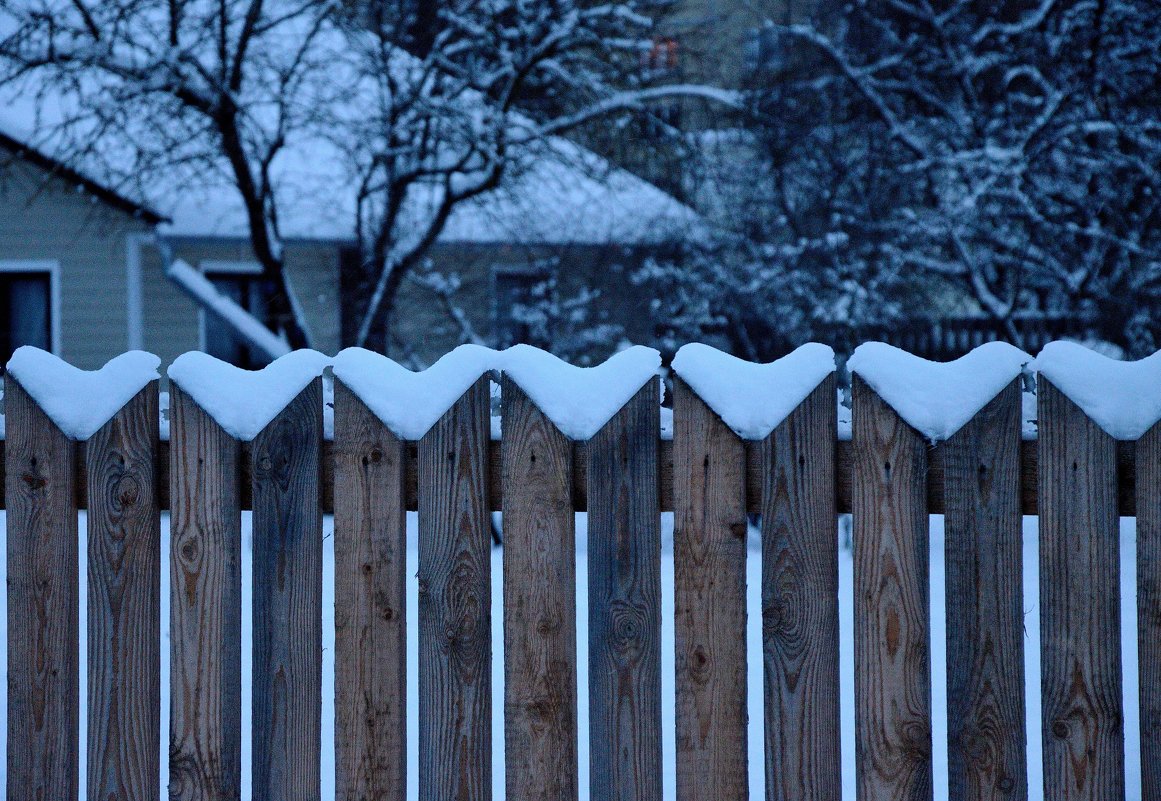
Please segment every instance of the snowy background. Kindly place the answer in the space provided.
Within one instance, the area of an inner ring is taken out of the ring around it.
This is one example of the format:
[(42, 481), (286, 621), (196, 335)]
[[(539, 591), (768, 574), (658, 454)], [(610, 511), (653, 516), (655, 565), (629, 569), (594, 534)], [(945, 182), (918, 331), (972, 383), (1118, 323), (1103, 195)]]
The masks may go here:
[[(1127, 798), (1140, 798), (1137, 641), (1136, 636), (1135, 520), (1124, 517), (1121, 527), (1121, 614)], [(1030, 799), (1042, 798), (1040, 731), (1040, 694), (1037, 517), (1024, 517), (1025, 676), (1027, 692), (1027, 733)], [(946, 686), (945, 614), (942, 591), (944, 574), (942, 516), (931, 516), (931, 592), (933, 748), (936, 799), (947, 799)], [(849, 515), (838, 519), (843, 801), (855, 801), (852, 570)], [(747, 575), (747, 640), (749, 696), (749, 778), (751, 799), (764, 799), (762, 681), (760, 608), (760, 545), (757, 530), (751, 530)], [(664, 798), (675, 799), (674, 668), (672, 514), (662, 513), (662, 686)], [(324, 543), (322, 780), (324, 800), (334, 798), (334, 641), (333, 518), (326, 516), (323, 528)], [(417, 515), (408, 513), (408, 799), (418, 799), (418, 716)], [(587, 515), (577, 514), (578, 753), (580, 765), (580, 799), (589, 799), (587, 676)], [(502, 550), (492, 549), (493, 726), (493, 798), (504, 798), (502, 579)], [(169, 515), (162, 514), (162, 538), (162, 798), (168, 779), (168, 720), (169, 600), (168, 577)], [(250, 772), (250, 720), (251, 582), (243, 580), (243, 602), (243, 777)], [(81, 570), (81, 699), (86, 697), (85, 659), (86, 573)], [(243, 514), (243, 578), (251, 576), (252, 558), (249, 512)], [(87, 721), (83, 707), (80, 716), (81, 753), (85, 753)], [(85, 554), (85, 516), (81, 512), (80, 553)], [(244, 781), (241, 798), (251, 800), (249, 783)], [(85, 783), (85, 764), (80, 765), (82, 800)], [(4, 512), (0, 511), (0, 530), (6, 531)], [(0, 740), (6, 741), (6, 730), (0, 726)]]

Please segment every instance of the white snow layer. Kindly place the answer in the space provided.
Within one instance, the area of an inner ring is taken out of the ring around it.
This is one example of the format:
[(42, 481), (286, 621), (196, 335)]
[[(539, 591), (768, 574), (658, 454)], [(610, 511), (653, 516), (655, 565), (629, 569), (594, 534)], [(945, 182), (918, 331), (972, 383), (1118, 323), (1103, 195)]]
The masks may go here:
[(1137, 361), (1129, 362), (1114, 360), (1075, 342), (1057, 341), (1046, 344), (1031, 366), (1081, 408), (1093, 421), (1114, 438), (1121, 440), (1137, 440), (1161, 419), (1161, 351)]
[(692, 343), (684, 346), (677, 353), (672, 364), (673, 369), (708, 406), (741, 437), (748, 440), (763, 440), (829, 375), (835, 371), (835, 353), (829, 346), (817, 343), (804, 344), (786, 356), (764, 365), (746, 361), (703, 344)]
[(303, 349), (286, 354), (260, 370), (252, 371), (239, 368), (201, 352), (190, 352), (178, 357), (168, 369), (168, 376), (221, 426), (230, 436), (243, 441), (251, 441), (304, 389), (330, 364), (330, 358), (317, 351)]
[(415, 372), (378, 353), (359, 348), (347, 348), (334, 357), (333, 374), (350, 389), (399, 437), (410, 440), (420, 440), (449, 408), (484, 374), (498, 367), (499, 352), (478, 345), (464, 344), (446, 354), (426, 370)]
[(516, 345), (502, 352), (502, 369), (529, 397), (563, 434), (573, 440), (589, 440), (646, 384), (657, 375), (661, 365), (660, 352), (644, 346), (634, 346), (618, 352), (600, 365), (586, 368), (574, 366), (545, 351), (526, 345)]
[(857, 347), (848, 362), (848, 368), (863, 379), (906, 422), (933, 442), (950, 438), (1017, 376), (1032, 359), (1030, 355), (1007, 343), (991, 342), (980, 346), (956, 360), (944, 363), (932, 362), (881, 342), (870, 342)]
[(66, 436), (78, 440), (89, 439), (142, 389), (159, 376), (160, 359), (153, 354), (141, 351), (129, 351), (110, 360), (98, 370), (88, 371), (74, 367), (51, 353), (29, 346), (22, 346), (15, 351), (7, 364), (8, 371)]

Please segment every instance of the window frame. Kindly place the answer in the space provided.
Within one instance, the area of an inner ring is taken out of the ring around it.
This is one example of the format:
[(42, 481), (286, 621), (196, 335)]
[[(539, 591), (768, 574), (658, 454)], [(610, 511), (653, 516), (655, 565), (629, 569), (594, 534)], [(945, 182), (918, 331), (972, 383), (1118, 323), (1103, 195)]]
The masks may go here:
[[(211, 280), (210, 275), (245, 277), (260, 276), (263, 271), (260, 262), (250, 260), (201, 259), (198, 263), (198, 268), (202, 275)], [(207, 353), (207, 312), (202, 305), (198, 303), (198, 350)]]
[(0, 259), (0, 273), (9, 274), (49, 274), (49, 306), (50, 352), (59, 357), (61, 353), (61, 296), (60, 261), (55, 259)]

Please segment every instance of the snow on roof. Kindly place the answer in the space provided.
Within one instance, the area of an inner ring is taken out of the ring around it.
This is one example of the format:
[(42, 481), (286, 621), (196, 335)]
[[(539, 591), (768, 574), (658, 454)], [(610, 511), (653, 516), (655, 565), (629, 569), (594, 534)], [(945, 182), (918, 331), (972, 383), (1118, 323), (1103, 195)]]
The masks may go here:
[(52, 354), (31, 346), (22, 346), (15, 351), (7, 364), (8, 371), (65, 435), (76, 440), (86, 440), (92, 437), (151, 381), (159, 378), (158, 367), (161, 361), (157, 356), (141, 351), (126, 352), (110, 360), (98, 370), (88, 371), (77, 368)]
[(929, 361), (882, 342), (869, 342), (857, 347), (847, 363), (848, 368), (863, 379), (906, 422), (933, 442), (949, 439), (1020, 374), (1032, 357), (1014, 346), (1001, 342), (986, 343), (955, 360), (944, 363)]
[(644, 346), (634, 346), (616, 353), (600, 365), (586, 368), (572, 365), (543, 350), (527, 345), (517, 345), (503, 351), (501, 366), (506, 375), (516, 383), (565, 436), (578, 441), (591, 439), (645, 384), (657, 375), (661, 365), (660, 352)]
[(1040, 376), (1048, 380), (1078, 406), (1109, 435), (1120, 440), (1137, 440), (1161, 419), (1161, 351), (1137, 361), (1128, 362), (1112, 359), (1075, 342), (1059, 341), (1046, 344), (1031, 366)]
[(829, 375), (835, 371), (835, 353), (829, 346), (808, 342), (786, 356), (767, 364), (752, 363), (700, 343), (684, 345), (677, 353), (672, 364), (673, 369), (708, 406), (743, 439), (763, 440)]

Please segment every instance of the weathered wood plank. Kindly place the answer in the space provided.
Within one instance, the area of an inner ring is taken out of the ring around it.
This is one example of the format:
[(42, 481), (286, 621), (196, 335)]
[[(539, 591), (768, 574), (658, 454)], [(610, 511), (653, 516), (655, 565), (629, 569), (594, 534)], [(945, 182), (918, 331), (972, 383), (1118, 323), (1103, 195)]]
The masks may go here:
[(943, 446), (946, 497), (945, 546), (949, 776), (949, 796), (966, 801), (1019, 800), (1028, 798), (1024, 690), (1022, 563), (1022, 525), (1019, 502), (1020, 385), (1017, 378)]
[(491, 797), (491, 736), (490, 515), (487, 508), (489, 413), (489, 378), (483, 375), (419, 441), (419, 797), (424, 801), (480, 801)]
[(503, 519), (505, 679), (506, 798), (512, 801), (578, 798), (577, 727), (575, 524), (571, 495), (571, 443), (512, 380), (504, 376), (502, 393), (504, 408), (503, 492), (507, 501)]
[(1119, 600), (1119, 528), (1116, 510), (1116, 442), (1042, 375), (1038, 382), (1040, 490), (1040, 588), (1043, 757), (1045, 797), (1057, 800), (1117, 801), (1124, 798), (1123, 716)]
[(7, 446), (4, 456), (6, 493), (8, 681), (7, 734), (7, 798), (11, 801), (34, 799), (77, 800), (79, 755), (78, 718), (79, 655), (78, 522), (75, 499), (75, 443), (61, 432), (10, 373), (4, 378)]
[(158, 438), (158, 389), (156, 380), (142, 390), (89, 440), (86, 455), (89, 480), (88, 493), (88, 799), (154, 800), (160, 792), (160, 515), (156, 501), (155, 460)]
[(678, 801), (748, 798), (746, 682), (746, 580), (745, 443), (679, 378), (674, 378), (674, 533), (677, 763), (676, 784)]
[(254, 798), (294, 801), (318, 801), (320, 794), (322, 527), (319, 480), (322, 436), (322, 404), (321, 379), (314, 379), (253, 441), (253, 593), (254, 615), (252, 781)]
[(926, 447), (922, 436), (908, 425), (856, 375), (853, 380), (853, 475), (855, 662), (857, 786), (860, 801), (931, 800), (933, 792), (931, 729), (928, 522), (923, 476), (927, 468)]
[(1155, 424), (1137, 442), (1137, 655), (1140, 673), (1141, 781), (1141, 799), (1161, 799), (1161, 424)]
[(1142, 798), (1161, 798), (1161, 423), (1154, 425), (1137, 443), (1136, 483), (1137, 503), (1137, 583), (1141, 758), (1142, 774)]
[(593, 797), (609, 801), (658, 801), (661, 797), (660, 631), (660, 521), (658, 510), (657, 386), (652, 379), (588, 442), (589, 528), (588, 532), (589, 614), (590, 786)]
[(393, 434), (349, 388), (335, 379), (335, 493), (336, 752), (337, 798), (342, 801), (402, 801), (406, 795), (406, 512), (404, 502), (405, 442)]
[(839, 693), (838, 548), (834, 491), (835, 387), (833, 375), (827, 378), (765, 440), (763, 507), (762, 592), (767, 798), (773, 801), (838, 799), (841, 795)]
[[(1121, 515), (1134, 517), (1136, 504), (1134, 485), (1135, 442), (1117, 441), (1118, 482), (1118, 508)], [(1020, 501), (1022, 514), (1037, 515), (1037, 444), (1035, 440), (1024, 440), (1020, 446)], [(851, 513), (851, 442), (839, 440), (835, 446), (836, 479), (835, 488), (837, 511)], [(746, 473), (748, 513), (761, 513), (762, 461), (761, 443), (747, 443)], [(929, 468), (926, 478), (928, 509), (931, 514), (942, 514), (944, 494), (942, 462), (942, 446), (936, 445), (928, 454)], [(662, 511), (673, 511), (673, 443), (669, 439), (658, 442), (660, 478), (660, 507)], [(573, 448), (573, 504), (576, 511), (587, 511), (587, 443), (575, 442)], [(489, 510), (502, 510), (501, 473), (501, 442), (489, 442)], [(324, 442), (322, 473), (322, 501), (324, 512), (333, 513), (333, 456), (330, 442)], [(407, 446), (406, 487), (406, 504), (409, 511), (417, 510), (417, 445), (412, 441)], [(243, 509), (251, 509), (250, 485), (251, 463), (249, 443), (244, 443), (240, 465)], [(159, 504), (162, 509), (169, 508), (168, 483), (168, 441), (160, 444)], [(84, 509), (86, 478), (83, 463), (84, 443), (77, 443), (79, 461), (74, 483), (77, 493), (78, 508)], [(3, 463), (4, 442), (0, 439), (0, 508), (4, 508)]]
[(170, 631), (171, 662), (169, 796), (172, 801), (218, 801), (238, 798), (241, 791), (241, 522), (238, 479), (239, 442), (231, 437), (174, 382), (170, 384), (170, 402), (172, 499), (170, 571), (171, 580)]

